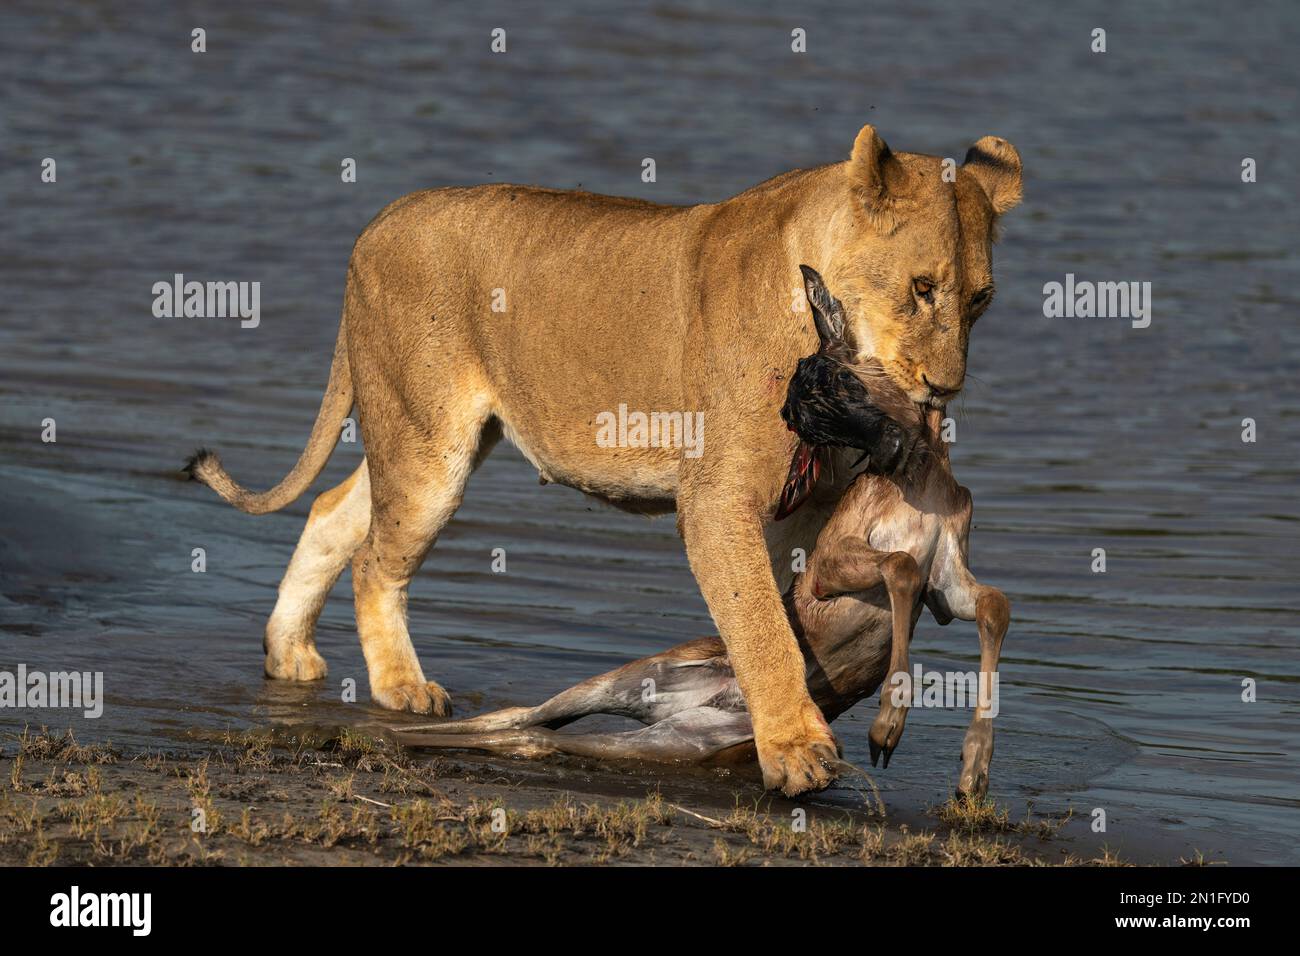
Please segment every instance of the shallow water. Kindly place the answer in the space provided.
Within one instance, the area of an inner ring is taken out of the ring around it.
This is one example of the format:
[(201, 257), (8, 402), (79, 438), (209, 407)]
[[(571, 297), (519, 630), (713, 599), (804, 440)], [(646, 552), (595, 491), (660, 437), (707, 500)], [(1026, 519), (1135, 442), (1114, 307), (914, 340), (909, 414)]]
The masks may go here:
[[(264, 682), (259, 634), (310, 502), (254, 519), (170, 475), (197, 443), (214, 445), (245, 484), (269, 486), (291, 465), (307, 435), (327, 372), (350, 245), (367, 220), (390, 199), (419, 187), (492, 181), (529, 182), (677, 202), (715, 201), (782, 170), (841, 158), (862, 122), (872, 121), (894, 147), (956, 156), (986, 132), (1013, 140), (1026, 163), (1026, 203), (1007, 218), (997, 255), (998, 301), (975, 329), (953, 467), (976, 498), (972, 567), (1012, 597), (992, 792), (1015, 807), (1107, 809), (1109, 842), (1123, 846), (1155, 837), (1236, 862), (1300, 862), (1296, 749), (1300, 691), (1295, 629), (1298, 419), (1294, 176), (1297, 13), (1281, 4), (1242, 14), (1169, 3), (1121, 14), (1024, 2), (995, 8), (920, 2), (892, 14), (857, 5), (793, 15), (782, 4), (746, 5), (743, 14), (665, 2), (618, 14), (595, 2), (518, 15), (489, 2), (457, 14), (378, 4), (321, 18), (300, 2), (251, 11), (120, 13), (110, 4), (6, 6), (0, 30), (5, 225), (0, 270), (0, 669), (103, 670), (109, 706), (97, 722), (54, 711), (0, 711), (0, 730), (43, 721), (122, 744), (176, 747), (226, 728), (375, 719), (379, 712), (338, 703), (339, 680), (365, 681), (345, 580), (326, 609), (318, 640), (332, 672), (323, 686)], [(412, 587), (411, 627), (427, 671), (451, 689), (460, 711), (538, 700), (584, 676), (712, 630), (669, 518), (652, 522), (606, 509), (567, 489), (547, 485), (505, 445), (473, 479), (467, 501)], [(940, 799), (955, 780), (965, 712), (917, 710), (891, 768), (874, 775), (890, 805), (908, 812)], [(153, 319), (151, 285), (173, 275), (262, 281), (262, 323)], [(1042, 285), (1071, 272), (1088, 279), (1151, 281), (1153, 323), (1042, 317)], [(913, 657), (928, 669), (972, 669), (979, 658), (972, 625), (937, 628), (927, 616), (918, 628)], [(863, 765), (871, 702), (836, 722), (850, 759)], [(319, 488), (341, 479), (361, 459), (358, 445), (342, 445)], [(810, 54), (788, 53), (792, 27), (808, 29)], [(489, 55), (488, 33), (506, 26), (510, 52)], [(190, 54), (189, 30), (206, 26), (210, 52)], [(1090, 54), (1089, 32), (1105, 25), (1110, 53)], [(58, 184), (38, 182), (42, 157), (58, 159)], [(358, 183), (339, 183), (342, 156), (358, 159)], [(1259, 161), (1259, 182), (1239, 182), (1241, 157)], [(640, 182), (642, 157), (657, 159), (658, 183)], [(191, 548), (207, 549), (207, 573), (190, 572)], [(1259, 441), (1241, 443), (1242, 417), (1257, 420)], [(57, 420), (57, 444), (39, 441), (43, 418)], [(508, 573), (490, 573), (495, 547), (507, 549)], [(1089, 570), (1095, 547), (1107, 549), (1106, 574)], [(1258, 680), (1258, 701), (1241, 702), (1244, 677)]]

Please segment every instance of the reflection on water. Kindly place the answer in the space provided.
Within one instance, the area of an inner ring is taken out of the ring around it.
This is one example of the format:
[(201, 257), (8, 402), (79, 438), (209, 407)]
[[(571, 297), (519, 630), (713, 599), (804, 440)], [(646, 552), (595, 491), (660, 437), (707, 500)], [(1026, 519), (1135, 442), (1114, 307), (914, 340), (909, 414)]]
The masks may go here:
[[(318, 15), (314, 4), (208, 14), (209, 53), (189, 53), (190, 22), (167, 6), (126, 19), (105, 3), (3, 14), (5, 255), (0, 352), (0, 667), (104, 670), (108, 712), (83, 732), (123, 743), (174, 746), (221, 728), (357, 719), (337, 698), (340, 679), (365, 681), (345, 583), (325, 611), (319, 644), (332, 669), (325, 686), (274, 685), (260, 679), (260, 631), (309, 502), (254, 520), (167, 476), (198, 442), (212, 442), (250, 486), (276, 482), (304, 443), (327, 372), (351, 241), (372, 214), (396, 195), (430, 185), (513, 180), (682, 202), (720, 199), (778, 171), (844, 156), (860, 123), (871, 120), (895, 147), (955, 155), (986, 132), (1011, 138), (1026, 160), (1026, 204), (1008, 217), (998, 256), (998, 302), (976, 328), (952, 460), (976, 499), (972, 566), (1012, 597), (1014, 621), (1005, 648), (994, 795), (1016, 806), (1106, 808), (1114, 843), (1153, 830), (1238, 861), (1296, 862), (1296, 730), (1300, 675), (1295, 653), (1297, 360), (1295, 224), (1283, 162), (1300, 145), (1293, 111), (1295, 14), (1281, 6), (1247, 19), (1186, 9), (1105, 14), (1112, 52), (1092, 55), (1086, 39), (1102, 12), (1023, 3), (988, 12), (924, 1), (892, 14), (857, 6), (792, 15), (778, 3), (707, 15), (673, 3), (618, 14), (593, 1), (568, 12), (513, 13), (489, 3), (435, 21), (401, 5)], [(448, 685), (462, 711), (534, 700), (612, 664), (712, 630), (669, 519), (652, 522), (608, 510), (537, 477), (504, 446), (474, 478), (467, 502), (412, 587), (412, 629), (428, 672)], [(955, 778), (965, 713), (917, 711), (891, 769), (876, 776), (892, 806), (915, 809), (940, 798)], [(262, 324), (255, 332), (228, 320), (154, 320), (150, 287), (174, 274), (262, 282)], [(1042, 318), (1041, 287), (1065, 277), (1152, 282), (1153, 324)], [(973, 626), (938, 627), (923, 619), (913, 655), (926, 669), (971, 669), (979, 657)], [(836, 723), (851, 760), (864, 764), (870, 702)], [(361, 453), (343, 445), (326, 475), (340, 481)], [(788, 53), (792, 25), (808, 29), (810, 54)], [(506, 26), (510, 52), (489, 55), (488, 32)], [(37, 181), (43, 157), (58, 159), (58, 184)], [(492, 548), (508, 549), (509, 574), (490, 574)], [(1259, 161), (1259, 182), (1239, 183), (1242, 157)], [(358, 182), (340, 183), (341, 158), (357, 159)], [(58, 444), (38, 441), (44, 418), (57, 420)], [(643, 157), (656, 158), (658, 183), (639, 181)], [(207, 573), (190, 572), (191, 548), (207, 550)], [(1242, 418), (1256, 419), (1259, 441), (1240, 442)], [(63, 716), (1, 713), (5, 729), (27, 720)], [(1093, 548), (1106, 549), (1107, 572), (1091, 573)], [(1258, 701), (1241, 701), (1245, 677), (1258, 681)]]

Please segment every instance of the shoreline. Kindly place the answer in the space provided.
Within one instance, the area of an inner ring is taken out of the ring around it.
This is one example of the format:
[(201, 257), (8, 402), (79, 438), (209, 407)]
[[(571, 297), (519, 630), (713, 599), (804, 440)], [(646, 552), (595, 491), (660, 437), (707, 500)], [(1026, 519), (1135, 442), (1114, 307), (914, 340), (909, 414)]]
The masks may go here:
[(1092, 852), (1061, 833), (1072, 816), (1015, 819), (1004, 807), (949, 804), (926, 809), (927, 820), (908, 823), (890, 815), (868, 788), (861, 810), (761, 796), (711, 784), (703, 793), (658, 784), (648, 787), (590, 766), (575, 773), (548, 763), (475, 759), (473, 755), (424, 759), (383, 739), (346, 730), (334, 738), (288, 744), (265, 735), (234, 735), (190, 754), (134, 751), (78, 742), (70, 732), (27, 731), (0, 737), (0, 865), (629, 865), (719, 865), (1096, 866), (1132, 865), (1110, 850)]

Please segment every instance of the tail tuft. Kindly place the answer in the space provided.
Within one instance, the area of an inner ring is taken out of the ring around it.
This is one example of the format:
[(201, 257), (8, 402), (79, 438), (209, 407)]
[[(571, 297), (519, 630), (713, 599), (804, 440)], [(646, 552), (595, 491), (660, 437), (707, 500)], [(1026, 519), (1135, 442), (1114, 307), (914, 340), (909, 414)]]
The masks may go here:
[(210, 473), (213, 468), (220, 469), (220, 461), (216, 453), (206, 448), (201, 447), (191, 456), (186, 461), (180, 472), (189, 480), (208, 483), (204, 473)]

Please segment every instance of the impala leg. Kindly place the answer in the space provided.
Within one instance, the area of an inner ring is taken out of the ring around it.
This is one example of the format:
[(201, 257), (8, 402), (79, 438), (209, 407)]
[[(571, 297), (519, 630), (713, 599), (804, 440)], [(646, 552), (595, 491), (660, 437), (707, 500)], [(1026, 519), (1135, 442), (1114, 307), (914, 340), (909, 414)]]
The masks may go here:
[(615, 671), (589, 679), (558, 694), (539, 705), (531, 707), (515, 706), (466, 719), (445, 721), (432, 724), (392, 728), (398, 735), (424, 733), (440, 736), (499, 733), (541, 727), (555, 729), (587, 716), (603, 713), (619, 713), (629, 701), (621, 700)]
[(754, 739), (748, 712), (703, 706), (684, 710), (649, 726), (626, 732), (581, 734), (563, 733), (537, 726), (489, 731), (451, 733), (398, 731), (395, 736), (406, 746), (481, 751), (509, 756), (533, 758), (556, 754), (564, 754), (604, 760), (634, 760), (655, 763), (702, 763), (725, 749)]
[(449, 720), (425, 725), (392, 727), (397, 733), (426, 732), (439, 735), (481, 734), (536, 728), (557, 729), (589, 715), (602, 714), (624, 716), (649, 725), (705, 704), (724, 709), (744, 710), (720, 639), (703, 638), (683, 643), (664, 652), (640, 659), (576, 684), (535, 707), (512, 707), (462, 720)]
[(883, 767), (887, 768), (892, 754), (901, 739), (911, 697), (909, 666), (909, 651), (914, 619), (913, 612), (922, 587), (922, 580), (919, 568), (912, 556), (904, 552), (893, 552), (882, 561), (882, 571), (891, 603), (892, 633), (889, 675), (881, 689), (880, 708), (869, 734), (869, 743), (873, 766), (883, 756)]
[(882, 758), (886, 768), (903, 732), (910, 698), (909, 649), (916, 606), (921, 594), (923, 582), (919, 567), (911, 554), (904, 552), (883, 552), (870, 548), (864, 541), (841, 539), (815, 551), (808, 570), (809, 586), (814, 597), (822, 598), (868, 590), (883, 584), (890, 600), (892, 620), (891, 650), (888, 675), (882, 686), (879, 713), (869, 733), (869, 743), (873, 766)]
[(1009, 625), (1010, 605), (1003, 592), (993, 587), (978, 585), (974, 617), (978, 627), (981, 651), (980, 676), (980, 700), (964, 740), (962, 750), (963, 765), (958, 788), (958, 795), (984, 796), (988, 788), (989, 766), (993, 752), (993, 719), (997, 716), (998, 669), (1001, 646)]
[(962, 766), (957, 795), (981, 797), (987, 793), (994, 735), (993, 722), (999, 711), (998, 672), (1001, 647), (1010, 622), (1010, 604), (1002, 590), (978, 583), (968, 566), (969, 533), (973, 507), (969, 494), (962, 488), (963, 500), (952, 516), (949, 533), (931, 570), (927, 602), (941, 623), (950, 618), (977, 622), (980, 643), (979, 699), (962, 747)]

